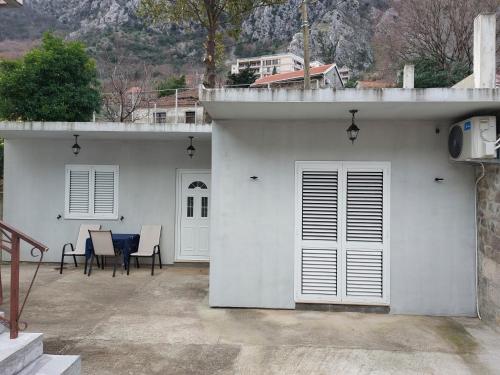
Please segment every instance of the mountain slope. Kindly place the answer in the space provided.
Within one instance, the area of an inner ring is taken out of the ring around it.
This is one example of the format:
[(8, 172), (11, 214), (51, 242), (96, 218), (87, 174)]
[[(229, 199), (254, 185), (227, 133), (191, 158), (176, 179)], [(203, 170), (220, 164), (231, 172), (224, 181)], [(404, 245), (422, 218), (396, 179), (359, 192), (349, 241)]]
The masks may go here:
[[(139, 0), (26, 0), (24, 8), (0, 12), (0, 39), (35, 40), (46, 30), (55, 30), (72, 39), (80, 39), (87, 43), (89, 49), (97, 58), (118, 53), (128, 53), (138, 61), (145, 61), (154, 65), (167, 67), (171, 70), (182, 70), (188, 67), (202, 68), (204, 32), (196, 27), (179, 28), (175, 25), (166, 25), (160, 28), (145, 27), (134, 14)], [(364, 70), (372, 64), (371, 36), (377, 20), (386, 9), (388, 0), (349, 0), (338, 6), (338, 0), (319, 0), (309, 6), (312, 42), (312, 57), (327, 62), (335, 61), (340, 65), (346, 65), (357, 71)], [(244, 22), (239, 40), (232, 43), (227, 52), (228, 59), (256, 54), (290, 51), (301, 54), (302, 48), (300, 0), (290, 0), (285, 5), (258, 9)]]

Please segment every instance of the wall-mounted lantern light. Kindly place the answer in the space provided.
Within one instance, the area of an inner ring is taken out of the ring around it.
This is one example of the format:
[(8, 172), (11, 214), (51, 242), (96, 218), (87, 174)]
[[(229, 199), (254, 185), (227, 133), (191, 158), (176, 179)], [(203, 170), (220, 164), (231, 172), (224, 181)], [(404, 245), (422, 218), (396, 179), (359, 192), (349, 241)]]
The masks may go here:
[(196, 150), (192, 144), (194, 136), (189, 136), (190, 142), (190, 144), (188, 148), (187, 147), (187, 152), (190, 158), (192, 158), (193, 157)]
[(78, 155), (81, 149), (80, 145), (78, 143), (78, 137), (80, 136), (75, 134), (74, 136), (75, 138), (75, 143), (72, 147), (73, 153), (76, 157)]
[(357, 109), (353, 109), (349, 111), (352, 115), (352, 121), (351, 125), (347, 128), (347, 131), (349, 139), (353, 144), (356, 139), (357, 139), (358, 135), (360, 129), (358, 127), (355, 123), (355, 115), (358, 111)]

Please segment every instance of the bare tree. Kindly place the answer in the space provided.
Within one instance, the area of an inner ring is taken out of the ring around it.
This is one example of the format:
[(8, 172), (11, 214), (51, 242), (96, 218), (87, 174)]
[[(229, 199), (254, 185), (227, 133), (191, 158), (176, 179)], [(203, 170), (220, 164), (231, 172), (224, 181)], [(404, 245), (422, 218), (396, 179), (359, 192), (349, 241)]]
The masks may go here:
[(105, 93), (103, 95), (104, 116), (110, 121), (117, 122), (132, 122), (137, 119), (133, 117), (138, 108), (148, 99), (147, 96), (152, 85), (151, 72), (146, 64), (138, 65), (130, 65), (123, 56), (112, 61), (108, 60), (104, 65), (101, 76)]
[(393, 68), (402, 62), (420, 58), (428, 58), (439, 64), (441, 68), (446, 69), (451, 65), (456, 63), (463, 64), (471, 70), (473, 61), (472, 50), (473, 22), (475, 17), (482, 12), (495, 12), (499, 4), (499, 0), (403, 0), (392, 0), (392, 8), (378, 26), (374, 42), (376, 57), (379, 66)]

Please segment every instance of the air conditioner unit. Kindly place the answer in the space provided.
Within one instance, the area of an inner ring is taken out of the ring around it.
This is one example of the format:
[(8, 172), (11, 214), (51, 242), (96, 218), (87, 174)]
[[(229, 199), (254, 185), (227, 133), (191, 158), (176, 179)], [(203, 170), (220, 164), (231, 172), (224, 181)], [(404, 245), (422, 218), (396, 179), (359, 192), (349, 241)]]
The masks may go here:
[(449, 130), (448, 147), (450, 159), (456, 161), (469, 161), (483, 159), (493, 159), (497, 157), (496, 144), (497, 139), (496, 124), (496, 116), (480, 116), (473, 117), (452, 125)]

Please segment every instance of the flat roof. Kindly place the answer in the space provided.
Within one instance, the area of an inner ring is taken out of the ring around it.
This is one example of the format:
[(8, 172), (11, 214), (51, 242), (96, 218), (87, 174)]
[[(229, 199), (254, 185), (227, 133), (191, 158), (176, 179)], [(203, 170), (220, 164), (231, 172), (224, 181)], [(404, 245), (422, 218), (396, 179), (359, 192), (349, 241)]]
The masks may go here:
[(430, 120), (459, 119), (473, 115), (500, 114), (500, 89), (457, 89), (447, 88), (413, 89), (386, 88), (382, 89), (339, 89), (329, 88), (306, 91), (298, 89), (272, 88), (271, 89), (241, 88), (208, 89), (200, 87), (200, 101), (213, 119), (218, 120), (238, 119), (255, 120), (281, 120), (350, 119), (349, 109), (359, 109), (358, 116), (371, 119)]
[(88, 139), (127, 140), (168, 140), (183, 139), (188, 136), (192, 135), (200, 139), (211, 139), (211, 125), (205, 124), (157, 124), (135, 123), (101, 122), (6, 122), (0, 122), (0, 137), (6, 139), (29, 138), (65, 138), (72, 137), (73, 134), (78, 134)]
[(270, 59), (278, 57), (289, 56), (295, 57), (303, 61), (303, 57), (300, 56), (294, 53), (288, 52), (285, 52), (281, 53), (274, 54), (255, 56), (251, 57), (247, 57), (237, 58), (237, 62), (245, 61), (258, 60), (266, 59)]

